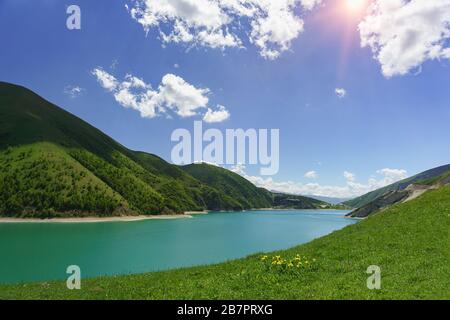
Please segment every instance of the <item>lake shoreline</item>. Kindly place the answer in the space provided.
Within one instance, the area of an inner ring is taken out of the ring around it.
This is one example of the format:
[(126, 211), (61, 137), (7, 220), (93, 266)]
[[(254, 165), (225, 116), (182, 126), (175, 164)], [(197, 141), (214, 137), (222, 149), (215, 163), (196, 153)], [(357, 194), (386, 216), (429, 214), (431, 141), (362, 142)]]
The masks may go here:
[(193, 218), (191, 214), (170, 215), (148, 216), (134, 216), (112, 217), (84, 217), (62, 218), (39, 219), (35, 218), (0, 218), (0, 224), (3, 223), (88, 223), (111, 222), (132, 222), (148, 220), (169, 220), (180, 219)]
[[(174, 215), (158, 215), (144, 216), (145, 215), (136, 216), (103, 217), (81, 217), (59, 218), (48, 218), (44, 219), (34, 218), (22, 218), (0, 217), (0, 224), (5, 223), (90, 223), (113, 222), (132, 222), (148, 220), (168, 220), (192, 218), (196, 215), (206, 215), (213, 211), (203, 210), (205, 211), (187, 211), (182, 214)], [(241, 211), (235, 211), (238, 212), (265, 211), (290, 211), (315, 210), (319, 211), (323, 210), (326, 211), (331, 209), (296, 209), (276, 208), (262, 208), (258, 209), (249, 209)], [(340, 211), (339, 209), (333, 209), (331, 210)], [(228, 211), (216, 211), (219, 212), (230, 212)]]

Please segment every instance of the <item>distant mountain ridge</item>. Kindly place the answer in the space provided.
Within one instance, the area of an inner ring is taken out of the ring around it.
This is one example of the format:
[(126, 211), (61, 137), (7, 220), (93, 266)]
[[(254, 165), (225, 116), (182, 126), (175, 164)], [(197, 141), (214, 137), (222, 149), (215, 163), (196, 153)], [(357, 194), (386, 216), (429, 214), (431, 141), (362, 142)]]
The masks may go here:
[(436, 178), (440, 176), (450, 170), (450, 164), (440, 166), (420, 173), (411, 177), (397, 182), (387, 186), (368, 193), (359, 197), (349, 200), (344, 202), (344, 204), (354, 208), (359, 208), (373, 201), (383, 195), (389, 192), (402, 190), (406, 189), (409, 185), (421, 182), (430, 179)]
[(352, 199), (348, 198), (339, 198), (322, 196), (310, 195), (307, 196), (318, 200), (320, 200), (329, 203), (333, 205), (337, 205), (350, 200)]
[[(388, 190), (373, 200), (362, 205), (348, 214), (346, 216), (357, 218), (364, 218), (369, 216), (396, 204), (413, 200), (428, 191), (442, 188), (450, 183), (450, 170), (442, 171), (448, 166), (442, 166), (424, 172), (413, 177), (413, 179), (406, 179), (408, 180), (400, 183), (397, 189)], [(406, 183), (410, 183), (406, 187), (405, 186)]]
[[(196, 210), (241, 210), (255, 208), (267, 208), (275, 205), (273, 194), (264, 189), (258, 188), (242, 177), (228, 170), (205, 164), (197, 164), (184, 167), (175, 166), (155, 155), (128, 149), (86, 122), (49, 102), (27, 89), (0, 81), (0, 216), (27, 217), (80, 216), (86, 215), (107, 216), (115, 215), (174, 214)], [(316, 200), (305, 201), (306, 208), (314, 207)]]

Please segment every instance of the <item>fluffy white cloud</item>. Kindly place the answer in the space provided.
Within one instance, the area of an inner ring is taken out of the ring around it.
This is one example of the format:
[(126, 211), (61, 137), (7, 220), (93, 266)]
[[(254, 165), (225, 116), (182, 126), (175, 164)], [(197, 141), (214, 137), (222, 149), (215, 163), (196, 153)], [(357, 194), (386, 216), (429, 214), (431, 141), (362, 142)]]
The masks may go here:
[(383, 74), (387, 77), (406, 74), (412, 70), (419, 67), (427, 60), (442, 59), (450, 59), (450, 49), (449, 45), (450, 33), (450, 0), (376, 0), (370, 7), (368, 16), (360, 23), (359, 28), (362, 47), (368, 46), (372, 49), (375, 58), (381, 65)]
[(69, 85), (65, 87), (63, 92), (71, 98), (76, 98), (80, 96), (86, 91), (85, 89), (78, 86), (75, 86)]
[(207, 94), (210, 92), (209, 89), (199, 89), (188, 83), (182, 78), (172, 74), (168, 74), (163, 77), (161, 85), (159, 87), (159, 92), (156, 93), (155, 98), (159, 103), (159, 105), (165, 105), (172, 109), (174, 109), (177, 114), (182, 117), (187, 117), (195, 115), (198, 108), (206, 108), (209, 101)]
[(335, 91), (335, 93), (338, 97), (339, 98), (341, 99), (345, 97), (347, 94), (346, 90), (343, 88), (336, 88)]
[(190, 0), (135, 0), (131, 8), (127, 7), (133, 19), (140, 23), (147, 32), (153, 28), (159, 29), (160, 37), (164, 43), (172, 42), (204, 46), (213, 48), (242, 47), (243, 43), (240, 36), (243, 34), (241, 26), (245, 24), (250, 26), (249, 41), (259, 48), (261, 56), (268, 59), (275, 59), (283, 52), (289, 49), (293, 40), (303, 31), (303, 21), (296, 13), (297, 9), (310, 10), (322, 0)]
[(101, 86), (109, 91), (114, 91), (118, 85), (119, 84), (116, 78), (110, 74), (106, 72), (100, 68), (97, 68), (92, 71), (92, 73), (97, 79)]
[(342, 198), (351, 198), (356, 197), (406, 178), (408, 173), (404, 170), (398, 169), (389, 169), (389, 168), (378, 170), (377, 175), (372, 177), (365, 183), (358, 183), (354, 174), (350, 172), (344, 172), (344, 176), (346, 179), (346, 184), (341, 186), (336, 186), (322, 185), (318, 183), (305, 183), (290, 181), (276, 181), (271, 178), (265, 178), (258, 176), (252, 176), (245, 173), (245, 166), (240, 165), (232, 168), (231, 170), (241, 175), (259, 187), (262, 187), (274, 191), (300, 195), (311, 195)]
[(219, 105), (217, 111), (213, 111), (213, 110), (209, 108), (204, 116), (203, 120), (208, 123), (213, 123), (222, 122), (226, 120), (230, 117), (230, 114), (228, 110), (223, 106)]
[(355, 173), (354, 175), (353, 173), (346, 171), (344, 171), (344, 174), (343, 174), (345, 178), (348, 182), (354, 182), (356, 179)]
[(294, 9), (295, 1), (288, 0), (278, 1), (265, 0), (260, 2), (259, 13), (251, 22), (252, 30), (250, 36), (250, 41), (254, 43), (260, 50), (260, 54), (265, 58), (272, 60), (278, 58), (281, 53), (289, 49), (293, 40), (298, 37), (304, 28), (304, 21), (294, 14)]
[(378, 170), (377, 173), (378, 174), (383, 176), (383, 180), (377, 182), (383, 185), (388, 185), (400, 180), (407, 178), (407, 171), (402, 169), (397, 169), (383, 168), (385, 169)]
[(300, 2), (304, 9), (309, 10), (311, 10), (316, 6), (322, 3), (322, 0), (301, 0)]
[(305, 173), (304, 177), (306, 178), (313, 179), (317, 178), (317, 172), (315, 171), (309, 171)]
[(157, 89), (153, 89), (151, 85), (146, 83), (141, 79), (132, 75), (127, 75), (121, 83), (112, 75), (100, 68), (96, 68), (92, 72), (102, 87), (113, 93), (115, 100), (124, 107), (133, 109), (139, 111), (142, 117), (152, 118), (165, 113), (170, 110), (182, 117), (190, 117), (198, 114), (200, 110), (207, 109), (207, 114), (211, 112), (210, 117), (215, 117), (215, 122), (219, 122), (219, 118), (224, 117), (223, 112), (229, 114), (225, 107), (220, 106), (217, 114), (208, 107), (210, 90), (206, 88), (198, 88), (188, 83), (182, 78), (173, 74), (167, 74), (163, 77), (161, 82)]

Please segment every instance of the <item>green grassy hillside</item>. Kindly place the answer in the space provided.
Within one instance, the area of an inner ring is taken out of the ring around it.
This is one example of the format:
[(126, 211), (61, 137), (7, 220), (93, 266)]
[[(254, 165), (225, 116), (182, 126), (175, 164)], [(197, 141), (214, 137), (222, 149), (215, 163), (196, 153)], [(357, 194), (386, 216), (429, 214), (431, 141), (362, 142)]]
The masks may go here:
[(323, 201), (302, 196), (274, 193), (273, 196), (273, 206), (281, 209), (288, 208), (303, 209), (326, 208), (335, 207)]
[[(67, 290), (63, 281), (20, 285), (0, 286), (0, 299), (188, 299), (449, 299), (450, 278), (448, 273), (449, 251), (448, 217), (450, 205), (450, 185), (440, 189), (429, 191), (420, 197), (407, 203), (396, 205), (355, 224), (304, 245), (266, 255), (258, 254), (242, 259), (215, 265), (146, 274), (90, 279), (82, 281), (82, 290)], [(367, 277), (366, 270), (371, 264), (381, 267), (381, 290), (369, 290), (366, 285)], [(290, 262), (294, 262), (293, 267), (288, 266)]]
[(94, 215), (99, 216), (174, 213), (196, 210), (239, 210), (253, 208), (271, 207), (272, 199), (268, 191), (258, 188), (240, 176), (227, 170), (208, 165), (185, 167), (181, 168), (168, 163), (157, 156), (142, 152), (131, 151), (84, 121), (43, 99), (34, 93), (22, 87), (0, 82), (0, 215), (18, 217), (44, 217)]
[(432, 186), (433, 185), (444, 185), (449, 183), (450, 179), (450, 169), (448, 172), (447, 170), (444, 174), (437, 176), (416, 181), (415, 184)]
[(411, 184), (416, 183), (420, 183), (423, 181), (431, 181), (436, 178), (450, 171), (450, 164), (445, 165), (425, 171), (414, 176), (400, 181), (385, 187), (376, 190), (368, 193), (362, 196), (352, 199), (348, 201), (344, 202), (344, 204), (353, 208), (358, 208), (363, 206), (373, 201), (388, 192), (392, 191), (403, 190)]
[[(0, 184), (0, 215), (41, 217), (79, 215), (107, 215), (180, 213), (185, 210), (224, 209), (240, 209), (248, 207), (248, 201), (242, 202), (224, 193), (220, 190), (202, 183), (175, 166), (154, 155), (129, 150), (87, 123), (41, 98), (32, 92), (24, 88), (0, 82), (0, 174), (2, 178)], [(251, 184), (249, 188), (258, 193), (258, 189)], [(228, 190), (233, 190), (233, 194), (239, 194), (230, 185)], [(251, 204), (257, 207), (259, 199)]]
[(257, 188), (251, 183), (243, 177), (223, 168), (201, 163), (203, 164), (193, 164), (181, 167), (183, 170), (198, 180), (205, 184), (218, 190), (223, 194), (235, 200), (242, 207), (239, 209), (262, 208), (268, 208), (272, 206), (272, 197), (270, 193), (265, 190)]
[(131, 211), (129, 204), (121, 195), (71, 157), (65, 151), (53, 144), (47, 143), (36, 143), (34, 144), (12, 148), (0, 152), (0, 211), (3, 215), (16, 216), (53, 216), (58, 215), (57, 211), (64, 212), (68, 215), (88, 214), (95, 211), (99, 214), (110, 215), (115, 213)]

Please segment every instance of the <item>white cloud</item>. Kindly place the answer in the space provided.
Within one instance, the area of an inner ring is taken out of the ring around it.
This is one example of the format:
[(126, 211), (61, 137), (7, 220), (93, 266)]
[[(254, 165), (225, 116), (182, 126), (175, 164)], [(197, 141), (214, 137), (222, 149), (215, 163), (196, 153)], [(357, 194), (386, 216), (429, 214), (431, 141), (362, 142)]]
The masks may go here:
[(99, 68), (97, 68), (92, 71), (92, 73), (97, 79), (101, 86), (109, 91), (114, 91), (118, 85), (118, 82), (116, 78), (110, 74)]
[(80, 96), (86, 91), (85, 89), (78, 86), (75, 86), (69, 85), (65, 87), (63, 92), (69, 96), (71, 98), (76, 98)]
[(384, 180), (380, 183), (388, 185), (395, 182), (407, 178), (407, 171), (402, 169), (395, 169), (385, 168), (380, 170), (377, 171), (378, 175), (382, 175)]
[(206, 108), (209, 101), (208, 94), (210, 89), (199, 89), (188, 83), (180, 77), (172, 74), (168, 74), (163, 77), (161, 85), (159, 87), (159, 93), (155, 94), (160, 105), (165, 105), (172, 109), (174, 109), (177, 114), (182, 117), (188, 117), (196, 114), (197, 109), (202, 108)]
[(208, 123), (213, 123), (222, 122), (226, 120), (230, 117), (230, 114), (228, 110), (223, 106), (219, 105), (217, 111), (213, 111), (213, 110), (209, 108), (204, 116), (203, 120)]
[(343, 88), (337, 88), (335, 89), (335, 93), (338, 97), (338, 98), (342, 99), (342, 98), (346, 97), (347, 93), (345, 89)]
[(250, 36), (250, 41), (254, 43), (260, 50), (260, 54), (265, 58), (272, 60), (278, 58), (282, 52), (289, 50), (291, 43), (304, 29), (304, 21), (294, 14), (294, 9), (295, 1), (286, 0), (282, 1), (264, 0), (262, 4), (259, 17), (253, 19), (251, 23), (252, 29)]
[(306, 178), (313, 179), (317, 178), (317, 172), (315, 171), (309, 171), (305, 173), (304, 177)]
[(245, 166), (240, 165), (232, 168), (231, 170), (241, 175), (259, 187), (262, 187), (274, 191), (292, 194), (311, 196), (311, 195), (331, 197), (342, 198), (351, 198), (356, 197), (406, 178), (408, 173), (404, 170), (398, 169), (382, 169), (377, 171), (377, 176), (372, 177), (365, 183), (358, 183), (354, 174), (347, 171), (343, 172), (346, 179), (346, 184), (341, 186), (322, 185), (318, 183), (305, 183), (290, 181), (276, 181), (271, 178), (265, 178), (258, 176), (251, 176), (245, 173)]
[(371, 5), (368, 16), (360, 23), (359, 28), (362, 47), (371, 47), (375, 58), (381, 65), (383, 74), (387, 77), (406, 74), (422, 65), (426, 60), (445, 59), (450, 59), (450, 49), (449, 45), (450, 33), (450, 0), (377, 0)]
[(311, 10), (316, 6), (322, 3), (322, 0), (302, 0), (300, 1), (303, 7), (307, 10)]
[(233, 47), (243, 47), (242, 34), (242, 25), (249, 25), (248, 41), (254, 44), (259, 48), (261, 56), (268, 59), (275, 59), (283, 52), (290, 49), (292, 41), (297, 38), (303, 30), (303, 21), (298, 14), (299, 9), (310, 10), (322, 1), (320, 0), (188, 0), (135, 0), (132, 8), (126, 7), (133, 19), (142, 25), (146, 32), (154, 28), (158, 29), (163, 43), (182, 43), (222, 49)]
[(211, 91), (206, 88), (198, 88), (188, 83), (182, 78), (173, 74), (167, 74), (163, 77), (161, 82), (157, 89), (153, 89), (151, 85), (146, 83), (141, 79), (132, 75), (127, 75), (121, 83), (112, 75), (100, 68), (96, 68), (92, 72), (102, 87), (113, 93), (115, 100), (124, 107), (133, 109), (139, 111), (142, 117), (152, 118), (158, 115), (167, 113), (169, 109), (181, 117), (189, 117), (199, 114), (199, 111), (206, 109), (212, 112), (216, 118), (223, 117), (224, 112), (228, 113), (224, 107), (220, 106), (219, 113), (215, 114), (208, 106), (209, 100), (208, 95)]
[(343, 174), (345, 178), (348, 182), (354, 182), (356, 179), (355, 173), (354, 175), (353, 173), (346, 171), (344, 171), (344, 174)]
[(231, 171), (240, 175), (245, 176), (246, 176), (245, 170), (246, 168), (246, 166), (242, 164), (238, 164), (230, 168)]

